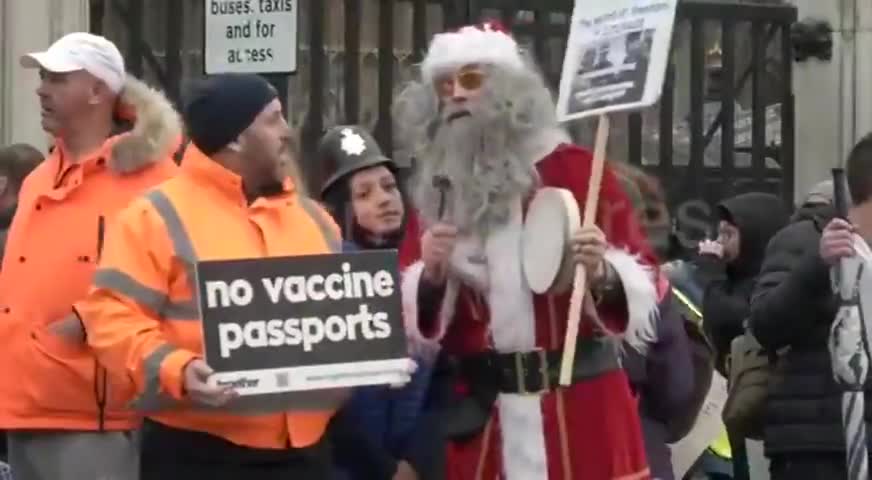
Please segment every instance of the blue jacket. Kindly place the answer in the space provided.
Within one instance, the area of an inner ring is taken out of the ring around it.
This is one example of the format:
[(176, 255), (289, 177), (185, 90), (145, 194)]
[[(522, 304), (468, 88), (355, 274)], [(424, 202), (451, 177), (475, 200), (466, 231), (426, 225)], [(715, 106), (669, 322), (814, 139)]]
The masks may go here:
[[(352, 480), (368, 480), (391, 479), (398, 460), (407, 460), (417, 471), (422, 479), (428, 467), (424, 465), (419, 465), (417, 459), (430, 458), (425, 450), (435, 449), (431, 445), (438, 437), (431, 422), (424, 419), (430, 416), (425, 410), (433, 367), (418, 359), (418, 368), (411, 378), (411, 382), (398, 390), (385, 386), (369, 386), (356, 388), (350, 400), (333, 421), (331, 427), (331, 437), (334, 448), (335, 461), (340, 470), (334, 478)], [(352, 252), (360, 250), (354, 243), (344, 242), (343, 252)]]

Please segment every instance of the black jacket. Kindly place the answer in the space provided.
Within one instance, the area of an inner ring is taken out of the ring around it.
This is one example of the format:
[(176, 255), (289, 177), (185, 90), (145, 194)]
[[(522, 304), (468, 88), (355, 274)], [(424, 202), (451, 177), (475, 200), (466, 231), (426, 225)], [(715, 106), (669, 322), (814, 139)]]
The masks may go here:
[(743, 323), (748, 317), (751, 294), (769, 241), (788, 221), (788, 214), (780, 198), (770, 194), (760, 193), (746, 193), (727, 199), (717, 207), (719, 218), (736, 226), (740, 234), (740, 251), (738, 257), (728, 264), (711, 255), (701, 255), (697, 262), (703, 282), (706, 286), (703, 303), (704, 330), (714, 345), (717, 355), (716, 367), (724, 374), (725, 358), (729, 352), (732, 340), (743, 332)]
[[(765, 447), (768, 455), (814, 452), (844, 452), (844, 435), (841, 422), (841, 391), (834, 382), (827, 344), (830, 326), (835, 317), (838, 306), (836, 297), (832, 293), (828, 267), (819, 256), (819, 243), (822, 230), (835, 213), (830, 208), (801, 210), (792, 223), (777, 234), (770, 243), (752, 299), (750, 322), (752, 332), (764, 348), (772, 352), (779, 351), (770, 380), (766, 412)], [(867, 406), (872, 399), (867, 395)]]

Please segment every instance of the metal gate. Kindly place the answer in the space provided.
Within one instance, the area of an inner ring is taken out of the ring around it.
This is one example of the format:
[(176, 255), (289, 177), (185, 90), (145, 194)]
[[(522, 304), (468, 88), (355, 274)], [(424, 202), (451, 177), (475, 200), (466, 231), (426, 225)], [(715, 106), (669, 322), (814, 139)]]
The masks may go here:
[[(671, 60), (661, 102), (647, 111), (617, 117), (609, 152), (612, 159), (625, 160), (655, 174), (667, 188), (670, 206), (680, 221), (689, 244), (705, 233), (713, 203), (724, 196), (752, 189), (775, 192), (793, 201), (794, 139), (791, 25), (796, 21), (796, 8), (786, 4), (746, 3), (733, 0), (680, 0)], [(299, 0), (300, 16), (297, 74), (270, 78), (283, 94), (290, 123), (301, 130), (304, 152), (302, 167), (311, 187), (318, 184), (322, 174), (310, 155), (325, 127), (339, 123), (360, 123), (372, 129), (381, 145), (401, 163), (406, 161), (402, 145), (393, 138), (390, 106), (397, 89), (412, 76), (433, 33), (496, 17), (512, 30), (521, 45), (534, 51), (552, 87), (558, 84), (573, 0)], [(173, 100), (179, 100), (185, 80), (202, 74), (204, 0), (147, 0), (124, 0), (91, 0), (92, 29), (116, 41), (126, 56), (129, 71), (161, 86)], [(572, 125), (578, 141), (585, 143), (586, 125)]]

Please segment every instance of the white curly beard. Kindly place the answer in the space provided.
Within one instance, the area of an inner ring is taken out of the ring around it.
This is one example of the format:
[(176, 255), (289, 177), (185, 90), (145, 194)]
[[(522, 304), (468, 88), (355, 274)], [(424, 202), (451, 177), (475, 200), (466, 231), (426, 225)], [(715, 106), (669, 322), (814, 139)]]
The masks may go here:
[(450, 180), (450, 189), (446, 197), (445, 217), (462, 231), (473, 232), (484, 232), (496, 226), (505, 224), (509, 217), (511, 202), (530, 191), (537, 182), (534, 160), (518, 154), (517, 142), (510, 140), (510, 130), (483, 121), (478, 114), (455, 119), (439, 128), (433, 141), (419, 158), (418, 183), (414, 191), (415, 201), (426, 221), (437, 221), (441, 193), (434, 185), (434, 178), (441, 176)]

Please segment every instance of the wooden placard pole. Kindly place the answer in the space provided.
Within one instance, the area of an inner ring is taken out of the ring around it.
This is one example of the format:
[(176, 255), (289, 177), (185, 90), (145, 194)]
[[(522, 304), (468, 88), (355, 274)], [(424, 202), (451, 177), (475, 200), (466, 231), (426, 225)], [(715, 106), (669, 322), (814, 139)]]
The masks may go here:
[[(559, 382), (563, 387), (571, 384), (573, 367), (582, 308), (587, 289), (585, 268), (581, 265), (577, 265), (575, 269), (573, 288), (571, 296), (559, 378)], [(595, 224), (609, 131), (609, 118), (605, 114), (599, 116), (594, 148), (594, 153), (582, 220), (582, 226), (586, 228)]]

